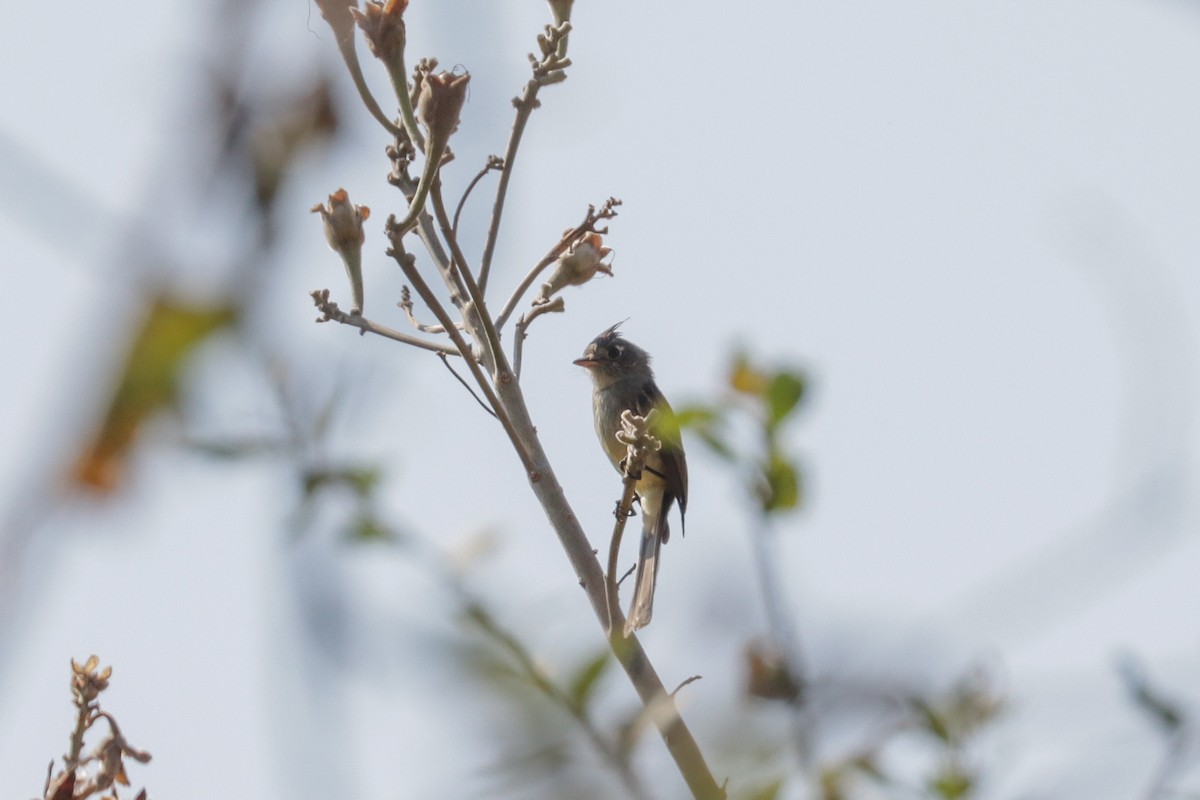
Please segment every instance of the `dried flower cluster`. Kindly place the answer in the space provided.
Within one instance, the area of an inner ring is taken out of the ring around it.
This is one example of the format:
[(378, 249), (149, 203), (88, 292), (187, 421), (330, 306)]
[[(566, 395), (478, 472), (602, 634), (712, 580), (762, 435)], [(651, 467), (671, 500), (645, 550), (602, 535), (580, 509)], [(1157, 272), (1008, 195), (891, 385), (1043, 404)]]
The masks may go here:
[[(71, 693), (77, 712), (76, 725), (71, 735), (69, 752), (63, 755), (63, 769), (47, 779), (43, 794), (44, 800), (81, 800), (105, 793), (99, 800), (119, 800), (118, 787), (130, 785), (125, 767), (127, 757), (144, 764), (152, 759), (148, 752), (133, 747), (125, 739), (115, 719), (99, 707), (99, 695), (108, 688), (112, 670), (110, 666), (99, 670), (99, 658), (93, 654), (83, 665), (72, 660)], [(107, 725), (109, 732), (89, 754), (84, 755), (84, 739), (93, 726), (102, 719)], [(147, 792), (142, 788), (135, 800), (146, 800)]]

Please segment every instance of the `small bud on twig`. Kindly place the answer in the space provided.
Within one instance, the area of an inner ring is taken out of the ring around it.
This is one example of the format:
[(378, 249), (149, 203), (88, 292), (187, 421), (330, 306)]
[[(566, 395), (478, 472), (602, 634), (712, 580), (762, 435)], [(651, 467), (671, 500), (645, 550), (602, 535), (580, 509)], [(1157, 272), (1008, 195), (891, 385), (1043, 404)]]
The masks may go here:
[(328, 245), (341, 256), (351, 285), (352, 293), (352, 314), (361, 314), (364, 306), (364, 291), (361, 270), (361, 251), (364, 240), (363, 221), (369, 218), (370, 211), (368, 207), (351, 204), (346, 190), (340, 188), (330, 195), (328, 205), (317, 204), (310, 210), (321, 215)]
[[(417, 105), (417, 111), (420, 121), (426, 126), (430, 140), (445, 143), (458, 126), (460, 112), (465, 102), (470, 73), (456, 75), (450, 72), (444, 71), (439, 73), (426, 75), (422, 85)], [(434, 151), (432, 146), (430, 152)]]
[(533, 302), (534, 306), (545, 303), (565, 286), (579, 286), (589, 281), (598, 273), (612, 276), (611, 267), (602, 260), (612, 252), (611, 248), (604, 246), (602, 238), (598, 233), (589, 233), (576, 240), (556, 261), (554, 270)]
[(357, 0), (315, 0), (322, 16), (332, 29), (339, 44), (352, 40), (354, 31), (354, 20), (351, 16), (357, 12)]
[(386, 0), (386, 2), (366, 2), (363, 12), (355, 8), (350, 12), (363, 32), (372, 54), (388, 65), (403, 65), (406, 36), (406, 28), (403, 15), (408, 5), (408, 0)]

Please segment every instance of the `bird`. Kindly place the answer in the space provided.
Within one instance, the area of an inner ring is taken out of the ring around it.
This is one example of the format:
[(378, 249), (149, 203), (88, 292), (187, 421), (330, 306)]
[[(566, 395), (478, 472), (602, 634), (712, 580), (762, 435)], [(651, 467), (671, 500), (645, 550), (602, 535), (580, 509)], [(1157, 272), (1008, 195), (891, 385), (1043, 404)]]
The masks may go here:
[[(645, 418), (654, 408), (668, 417), (672, 414), (670, 406), (655, 382), (648, 352), (619, 335), (617, 323), (600, 334), (588, 344), (582, 357), (572, 363), (587, 369), (593, 382), (593, 415), (595, 428), (605, 454), (613, 465), (622, 472), (627, 449), (615, 436), (621, 428), (621, 416), (625, 409)], [(687, 466), (682, 442), (677, 426), (654, 425), (650, 432), (661, 441), (661, 448), (647, 456), (645, 468), (636, 486), (643, 526), (631, 603), (625, 626), (626, 635), (647, 625), (651, 619), (660, 551), (670, 534), (668, 514), (673, 504), (678, 503), (682, 531), (687, 502)]]

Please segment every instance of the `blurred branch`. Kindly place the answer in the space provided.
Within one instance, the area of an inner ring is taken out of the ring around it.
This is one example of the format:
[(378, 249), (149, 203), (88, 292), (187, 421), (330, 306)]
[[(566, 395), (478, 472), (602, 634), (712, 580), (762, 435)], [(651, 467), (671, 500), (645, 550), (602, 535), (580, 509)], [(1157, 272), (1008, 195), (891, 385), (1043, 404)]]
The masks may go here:
[(631, 798), (642, 799), (648, 797), (641, 785), (627, 754), (614, 742), (610, 742), (595, 725), (585, 705), (569, 695), (552, 681), (536, 664), (522, 643), (512, 634), (502, 628), (483, 606), (477, 603), (469, 603), (466, 609), (467, 616), (475, 626), (517, 663), (521, 673), (528, 682), (554, 704), (567, 713), (578, 725), (592, 745), (619, 777)]

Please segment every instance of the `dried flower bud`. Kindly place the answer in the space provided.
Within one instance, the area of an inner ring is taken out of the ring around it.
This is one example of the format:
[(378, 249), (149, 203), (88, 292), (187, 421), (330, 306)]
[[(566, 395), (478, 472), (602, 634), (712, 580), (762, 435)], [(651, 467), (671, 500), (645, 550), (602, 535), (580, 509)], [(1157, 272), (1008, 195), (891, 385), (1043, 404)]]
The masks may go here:
[(353, 39), (354, 20), (351, 15), (357, 11), (357, 0), (315, 0), (322, 16), (332, 29), (339, 44)]
[(368, 207), (355, 205), (350, 202), (347, 191), (340, 188), (330, 195), (328, 205), (317, 204), (310, 210), (321, 215), (328, 245), (339, 254), (343, 260), (352, 289), (352, 314), (361, 314), (363, 307), (363, 285), (361, 271), (361, 251), (364, 240), (363, 221), (369, 218), (370, 211)]
[(356, 9), (350, 11), (363, 32), (372, 53), (378, 58), (388, 64), (402, 64), (406, 42), (406, 28), (403, 15), (408, 5), (408, 0), (386, 0), (386, 2), (367, 2), (362, 12)]
[(592, 279), (598, 273), (612, 276), (611, 268), (602, 261), (612, 252), (610, 248), (603, 245), (602, 237), (596, 233), (590, 233), (576, 240), (556, 262), (554, 270), (533, 302), (537, 304), (548, 302), (552, 296), (566, 286), (579, 286)]
[(127, 785), (128, 781), (125, 777), (122, 756), (122, 749), (119, 741), (116, 737), (110, 735), (96, 749), (100, 764), (98, 771), (94, 779), (95, 788), (101, 790), (109, 788), (115, 781)]
[(108, 681), (112, 671), (111, 665), (98, 673), (99, 660), (97, 656), (93, 655), (81, 666), (72, 659), (72, 675), (71, 688), (78, 701), (87, 704), (95, 700), (98, 695), (108, 687)]
[(426, 126), (430, 139), (444, 143), (457, 128), (461, 110), (465, 102), (470, 73), (458, 75), (444, 71), (440, 73), (427, 75), (423, 81), (417, 109), (420, 120)]

